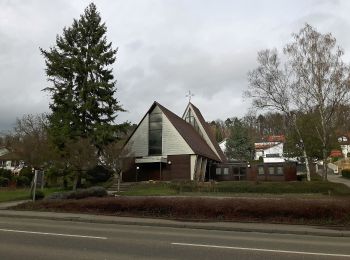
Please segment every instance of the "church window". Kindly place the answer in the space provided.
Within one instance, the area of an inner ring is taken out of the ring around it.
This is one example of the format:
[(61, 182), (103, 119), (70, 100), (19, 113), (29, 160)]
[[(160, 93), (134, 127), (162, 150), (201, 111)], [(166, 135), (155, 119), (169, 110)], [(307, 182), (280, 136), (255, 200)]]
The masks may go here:
[(149, 155), (161, 155), (162, 153), (162, 114), (154, 110), (150, 113), (149, 118)]

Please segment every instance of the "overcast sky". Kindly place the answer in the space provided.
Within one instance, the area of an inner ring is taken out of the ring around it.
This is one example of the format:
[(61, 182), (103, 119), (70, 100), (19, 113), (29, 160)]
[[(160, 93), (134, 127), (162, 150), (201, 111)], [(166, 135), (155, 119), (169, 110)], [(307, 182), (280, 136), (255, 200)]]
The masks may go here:
[[(112, 42), (114, 47), (118, 47), (117, 61), (114, 66), (114, 74), (118, 82), (117, 98), (128, 112), (118, 115), (118, 122), (129, 121), (137, 124), (154, 100), (181, 116), (188, 101), (185, 96), (189, 89), (196, 95), (191, 100), (202, 112), (207, 121), (235, 116), (244, 116), (251, 103), (241, 97), (247, 86), (247, 72), (256, 67), (256, 55), (258, 50), (275, 47), (279, 49), (291, 40), (291, 34), (298, 31), (305, 23), (309, 23), (323, 33), (331, 31), (346, 54), (345, 58), (348, 62), (350, 55), (350, 1), (302, 0), (270, 0), (243, 1), (197, 0), (96, 0), (95, 3), (108, 29), (108, 40)], [(56, 35), (62, 33), (63, 27), (72, 25), (73, 18), (78, 18), (90, 1), (66, 0), (20, 0), (0, 0), (0, 132), (9, 129), (14, 125), (15, 119), (29, 113), (49, 112), (50, 97), (41, 90), (50, 84), (46, 81), (44, 61), (39, 52), (39, 47), (46, 49), (54, 45)]]

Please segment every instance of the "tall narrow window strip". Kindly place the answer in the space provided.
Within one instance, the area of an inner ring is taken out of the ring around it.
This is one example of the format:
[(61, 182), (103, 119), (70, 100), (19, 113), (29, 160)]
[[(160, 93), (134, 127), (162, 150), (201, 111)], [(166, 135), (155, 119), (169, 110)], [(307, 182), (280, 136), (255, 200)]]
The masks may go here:
[(149, 117), (149, 155), (161, 155), (162, 153), (162, 114), (153, 110), (150, 114)]

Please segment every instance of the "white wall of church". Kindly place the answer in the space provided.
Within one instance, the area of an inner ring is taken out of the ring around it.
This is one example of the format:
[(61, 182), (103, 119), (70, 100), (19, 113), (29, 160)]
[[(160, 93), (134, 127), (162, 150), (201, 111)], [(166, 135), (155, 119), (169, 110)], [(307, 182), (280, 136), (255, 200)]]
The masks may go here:
[[(162, 112), (159, 107), (155, 107), (154, 110), (155, 111), (162, 113), (162, 155), (165, 156), (169, 155), (188, 154), (194, 154), (194, 152), (165, 115)], [(147, 114), (134, 133), (126, 146), (129, 154), (134, 157), (139, 157), (148, 156), (148, 149), (149, 139), (148, 135), (149, 131), (149, 115)]]
[(128, 154), (129, 152), (132, 156), (139, 157), (144, 156), (148, 156), (148, 139), (149, 115), (147, 114), (134, 133), (128, 142), (128, 143), (126, 147), (128, 150)]
[(172, 124), (167, 117), (163, 114), (162, 127), (163, 134), (162, 139), (162, 154), (165, 155), (192, 154), (194, 153), (194, 152)]

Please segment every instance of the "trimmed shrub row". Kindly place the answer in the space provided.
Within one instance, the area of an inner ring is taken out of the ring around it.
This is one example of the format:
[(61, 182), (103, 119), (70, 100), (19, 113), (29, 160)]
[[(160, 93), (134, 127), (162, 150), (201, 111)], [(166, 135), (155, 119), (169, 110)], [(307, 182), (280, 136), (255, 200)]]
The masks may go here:
[(45, 200), (35, 203), (27, 203), (16, 207), (21, 209), (38, 210), (52, 210), (68, 212), (95, 213), (113, 215), (126, 215), (169, 218), (184, 219), (207, 220), (238, 221), (260, 221), (294, 223), (343, 224), (350, 225), (350, 205), (346, 199), (329, 199), (315, 200), (293, 199), (239, 198), (203, 198), (181, 197), (109, 197), (107, 198), (95, 198), (79, 200), (61, 200), (51, 201)]
[(93, 187), (85, 189), (79, 189), (76, 191), (60, 192), (56, 192), (51, 194), (46, 197), (45, 196), (45, 200), (55, 200), (74, 199), (81, 199), (89, 197), (102, 197), (107, 196), (107, 192), (105, 188), (103, 187), (99, 187), (95, 186), (97, 187)]
[(265, 193), (276, 194), (299, 193), (314, 193), (325, 194), (346, 195), (350, 195), (350, 190), (347, 186), (343, 184), (320, 181), (304, 182), (252, 182), (246, 181), (234, 182), (227, 181), (223, 182), (207, 184), (203, 185), (192, 182), (174, 183), (166, 184), (172, 189), (177, 191), (177, 193), (188, 192), (204, 192), (235, 193)]

